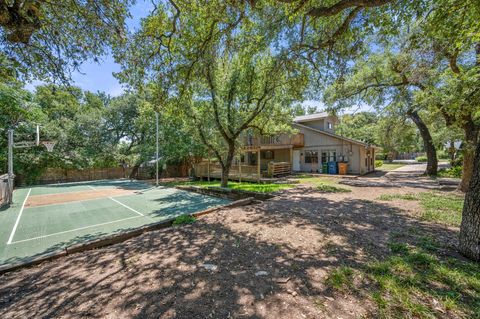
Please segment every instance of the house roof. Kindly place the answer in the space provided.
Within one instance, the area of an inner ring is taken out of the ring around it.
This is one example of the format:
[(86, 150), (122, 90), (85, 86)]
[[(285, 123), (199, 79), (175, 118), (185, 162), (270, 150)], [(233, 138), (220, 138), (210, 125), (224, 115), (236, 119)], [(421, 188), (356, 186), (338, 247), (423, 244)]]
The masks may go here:
[(306, 122), (322, 119), (326, 118), (330, 116), (327, 112), (319, 112), (321, 113), (316, 113), (307, 115), (299, 116), (295, 117), (293, 121), (297, 123)]
[(353, 139), (342, 136), (329, 132), (317, 129), (304, 125), (297, 123), (293, 123), (293, 125), (302, 128), (306, 129), (322, 134), (329, 136), (346, 141), (352, 143), (360, 145), (377, 149), (381, 148), (374, 145), (371, 145), (367, 143)]

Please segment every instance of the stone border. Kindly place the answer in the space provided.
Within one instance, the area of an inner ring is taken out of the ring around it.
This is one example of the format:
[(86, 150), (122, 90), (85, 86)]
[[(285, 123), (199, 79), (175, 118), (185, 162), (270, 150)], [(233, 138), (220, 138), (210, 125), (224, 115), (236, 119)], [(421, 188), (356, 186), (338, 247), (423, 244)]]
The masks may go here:
[(205, 195), (210, 196), (233, 200), (236, 201), (248, 198), (252, 198), (263, 201), (275, 197), (275, 195), (271, 193), (262, 193), (249, 191), (230, 189), (232, 188), (224, 188), (211, 186), (209, 187), (201, 187), (189, 185), (182, 185), (174, 187), (180, 190), (194, 192)]
[[(111, 245), (116, 244), (150, 231), (171, 227), (176, 217), (146, 225), (139, 228), (128, 231), (121, 232), (83, 243), (68, 246), (63, 249), (43, 254), (25, 262), (21, 262), (11, 265), (0, 266), (0, 275), (9, 272), (23, 268), (30, 267), (47, 261), (51, 261), (68, 255)], [(252, 197), (247, 197), (228, 204), (214, 207), (201, 211), (190, 214), (190, 216), (199, 217), (223, 209), (244, 206), (250, 204), (256, 200)]]

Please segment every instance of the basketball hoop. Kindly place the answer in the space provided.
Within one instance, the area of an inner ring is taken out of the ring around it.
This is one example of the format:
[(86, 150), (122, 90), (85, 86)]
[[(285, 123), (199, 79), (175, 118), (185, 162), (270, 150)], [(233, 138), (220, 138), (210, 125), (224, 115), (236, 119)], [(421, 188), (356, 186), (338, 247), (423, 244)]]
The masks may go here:
[(48, 152), (52, 152), (56, 143), (55, 141), (42, 141), (41, 144), (43, 144), (46, 148)]

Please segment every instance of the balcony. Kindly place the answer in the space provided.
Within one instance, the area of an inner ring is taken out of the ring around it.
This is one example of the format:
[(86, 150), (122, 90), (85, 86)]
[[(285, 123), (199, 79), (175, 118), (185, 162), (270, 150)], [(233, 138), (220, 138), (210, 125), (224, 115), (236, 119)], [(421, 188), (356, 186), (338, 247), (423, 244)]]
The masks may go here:
[(292, 148), (303, 147), (304, 145), (304, 134), (300, 133), (294, 134), (280, 134), (272, 136), (248, 137), (244, 138), (244, 148), (249, 149), (254, 149), (258, 148), (265, 149), (276, 149), (294, 147)]

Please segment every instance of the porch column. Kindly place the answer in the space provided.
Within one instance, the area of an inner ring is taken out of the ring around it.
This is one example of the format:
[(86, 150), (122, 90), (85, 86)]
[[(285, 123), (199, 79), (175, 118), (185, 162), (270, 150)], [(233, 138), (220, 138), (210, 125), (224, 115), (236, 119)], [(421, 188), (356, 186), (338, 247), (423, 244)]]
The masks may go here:
[(292, 174), (293, 164), (293, 146), (290, 146), (290, 174)]
[(260, 182), (261, 167), (260, 166), (260, 148), (258, 148), (257, 151), (257, 181)]
[(240, 152), (239, 159), (239, 180), (240, 184), (242, 182), (241, 175), (242, 175), (241, 168), (241, 154)]

